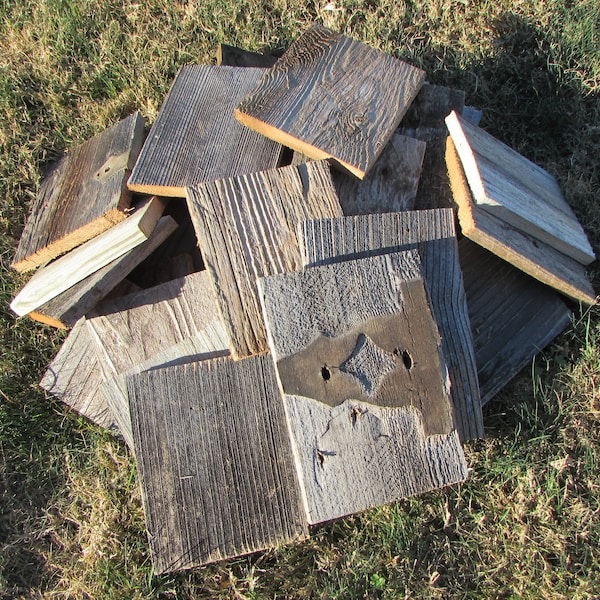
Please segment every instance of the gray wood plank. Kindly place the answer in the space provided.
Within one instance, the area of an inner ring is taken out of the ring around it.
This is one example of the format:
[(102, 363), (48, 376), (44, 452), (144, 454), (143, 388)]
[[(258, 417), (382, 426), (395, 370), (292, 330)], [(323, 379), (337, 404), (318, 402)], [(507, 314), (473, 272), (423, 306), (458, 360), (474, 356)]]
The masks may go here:
[(11, 266), (19, 271), (31, 270), (101, 233), (126, 217), (131, 198), (125, 184), (141, 148), (144, 138), (144, 121), (139, 112), (134, 114), (68, 152), (45, 177), (32, 207)]
[(419, 69), (317, 24), (296, 40), (271, 69), (265, 73), (256, 87), (235, 111), (236, 117), (247, 126), (295, 150), (317, 159), (332, 158), (347, 170), (362, 179), (373, 165), (389, 140), (422, 85), (425, 73)]
[(145, 143), (128, 182), (129, 189), (138, 192), (169, 196), (184, 197), (184, 188), (205, 181), (277, 167), (281, 152), (281, 146), (240, 125), (233, 116), (233, 109), (255, 86), (265, 70), (224, 66), (190, 65), (182, 68), (175, 80)]
[(153, 564), (157, 573), (183, 569), (304, 539), (308, 537), (282, 404), (271, 359), (266, 355), (235, 362), (230, 359), (218, 359), (149, 371), (127, 378), (137, 459)]
[(460, 266), (454, 224), (454, 212), (450, 209), (438, 209), (426, 211), (411, 211), (395, 214), (373, 215), (306, 221), (299, 226), (299, 237), (304, 265), (309, 267), (403, 250), (416, 249), (420, 254), (424, 276), (434, 316), (440, 331), (444, 355), (449, 369), (455, 423), (462, 440), (484, 436), (484, 432), (475, 356)]
[(327, 165), (323, 160), (302, 165), (292, 166), (201, 184), (187, 190), (188, 205), (208, 270), (212, 277), (219, 307), (230, 341), (230, 347), (234, 357), (239, 358), (267, 351), (268, 345), (255, 281), (257, 277), (298, 269), (302, 266), (296, 231), (297, 225), (302, 219), (338, 216), (342, 214)]
[(268, 68), (272, 67), (277, 60), (277, 57), (253, 52), (229, 45), (220, 43), (217, 49), (217, 65), (241, 67)]

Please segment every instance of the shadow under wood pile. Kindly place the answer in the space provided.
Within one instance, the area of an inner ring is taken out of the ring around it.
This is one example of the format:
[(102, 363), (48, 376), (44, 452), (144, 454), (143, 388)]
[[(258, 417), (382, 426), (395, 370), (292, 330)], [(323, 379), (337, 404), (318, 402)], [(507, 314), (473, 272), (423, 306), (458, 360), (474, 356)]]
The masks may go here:
[(553, 177), (477, 127), (481, 112), (464, 106), (464, 92), (427, 84), (424, 71), (316, 24), (278, 60), (222, 45), (217, 66), (193, 65), (181, 69), (142, 148), (141, 117), (136, 114), (70, 152), (42, 185), (13, 265), (20, 269), (57, 259), (39, 268), (10, 305), (16, 312), (72, 331), (39, 385), (96, 423), (122, 436), (137, 458), (153, 565), (158, 573), (191, 567), (307, 538), (311, 525), (465, 480), (468, 470), (460, 441), (484, 436), (482, 407), (570, 322), (572, 301), (597, 302), (584, 271), (595, 255)]

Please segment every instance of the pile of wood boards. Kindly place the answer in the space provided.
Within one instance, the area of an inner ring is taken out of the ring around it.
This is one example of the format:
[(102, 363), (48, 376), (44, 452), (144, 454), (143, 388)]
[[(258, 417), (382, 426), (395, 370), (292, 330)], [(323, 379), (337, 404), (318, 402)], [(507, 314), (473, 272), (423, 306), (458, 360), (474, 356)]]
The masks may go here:
[[(44, 180), (12, 265), (20, 271), (38, 269), (11, 304), (14, 311), (52, 325), (73, 328), (40, 385), (96, 423), (121, 435), (136, 456), (154, 568), (160, 574), (307, 538), (308, 526), (464, 480), (468, 472), (461, 441), (483, 436), (482, 406), (570, 322), (569, 301), (597, 302), (584, 270), (595, 255), (553, 177), (477, 127), (478, 111), (464, 107), (464, 92), (427, 84), (424, 71), (315, 24), (277, 60), (221, 46), (218, 66), (186, 66), (180, 71), (144, 143), (144, 119), (137, 113), (68, 153)], [(457, 240), (456, 213), (464, 238)]]

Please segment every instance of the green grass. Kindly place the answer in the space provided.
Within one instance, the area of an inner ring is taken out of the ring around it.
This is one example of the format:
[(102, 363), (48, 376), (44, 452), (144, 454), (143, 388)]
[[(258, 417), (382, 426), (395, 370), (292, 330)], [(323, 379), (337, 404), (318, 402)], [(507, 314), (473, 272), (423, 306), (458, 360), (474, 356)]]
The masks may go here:
[[(63, 151), (139, 108), (152, 123), (177, 70), (185, 63), (212, 62), (218, 41), (260, 51), (283, 51), (314, 19), (425, 68), (430, 81), (465, 89), (468, 102), (484, 109), (483, 126), (555, 175), (597, 250), (600, 246), (600, 226), (598, 150), (600, 146), (600, 5), (595, 1), (454, 1), (338, 0), (334, 3), (291, 0), (243, 0), (237, 3), (110, 0), (43, 0), (36, 2), (0, 1), (0, 425), (0, 598), (250, 598), (600, 598), (600, 320), (598, 310), (577, 310), (574, 324), (485, 409), (486, 438), (466, 446), (471, 475), (467, 483), (314, 528), (312, 538), (303, 543), (182, 573), (154, 578), (149, 560), (134, 462), (123, 445), (40, 392), (36, 384), (64, 335), (49, 328), (13, 317), (7, 306), (22, 279), (7, 268), (46, 164)], [(600, 290), (597, 268), (592, 267), (596, 290)]]

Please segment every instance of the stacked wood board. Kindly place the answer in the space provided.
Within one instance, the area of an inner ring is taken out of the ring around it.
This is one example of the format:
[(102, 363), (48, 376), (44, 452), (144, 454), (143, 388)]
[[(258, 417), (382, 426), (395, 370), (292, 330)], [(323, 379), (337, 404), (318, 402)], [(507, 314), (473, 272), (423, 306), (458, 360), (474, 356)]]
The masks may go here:
[[(569, 323), (571, 310), (559, 293), (589, 302), (596, 301), (583, 269), (595, 256), (555, 180), (468, 121), (463, 91), (425, 84), (422, 70), (316, 24), (278, 60), (221, 45), (217, 65), (187, 65), (180, 70), (143, 146), (143, 120), (136, 114), (68, 154), (42, 185), (13, 265), (21, 270), (67, 252), (37, 272), (14, 299), (12, 309), (52, 325), (73, 328), (39, 385), (91, 420), (123, 437), (136, 459), (155, 573), (173, 571), (305, 539), (312, 525), (465, 480), (469, 471), (461, 443), (485, 435), (482, 406)], [(81, 204), (80, 221), (71, 218)], [(455, 204), (461, 229), (455, 227)]]

